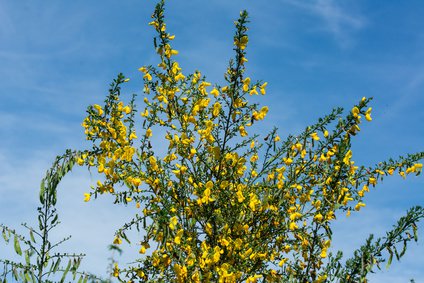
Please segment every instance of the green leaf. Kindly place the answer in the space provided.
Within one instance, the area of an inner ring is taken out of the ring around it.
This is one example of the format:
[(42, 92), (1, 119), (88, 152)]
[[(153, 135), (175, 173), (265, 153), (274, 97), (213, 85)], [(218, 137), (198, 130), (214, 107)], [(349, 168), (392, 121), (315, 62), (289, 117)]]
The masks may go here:
[(6, 230), (4, 229), (3, 228), (2, 234), (4, 239), (7, 244), (9, 240), (6, 234)]
[(53, 266), (53, 270), (52, 268), (53, 273), (56, 273), (59, 267), (61, 260), (61, 258), (58, 258), (58, 259)]
[(72, 263), (70, 259), (68, 262), (68, 264), (65, 270), (64, 271), (61, 279), (60, 282), (64, 282), (65, 279), (67, 274), (68, 273), (71, 266), (71, 262)]
[(15, 251), (18, 255), (22, 255), (22, 251), (19, 243), (19, 239), (18, 239), (17, 235), (15, 235), (14, 240), (14, 247)]
[(418, 241), (417, 227), (414, 223), (412, 227), (413, 227), (414, 240), (417, 241)]
[(32, 282), (37, 283), (37, 281), (35, 277), (34, 271), (31, 269), (31, 274)]
[(43, 219), (43, 215), (41, 214), (39, 215), (38, 216), (39, 226), (39, 230), (42, 231), (44, 230)]
[(51, 222), (51, 225), (55, 224), (57, 222), (58, 218), (58, 214), (56, 214)]
[(393, 251), (390, 249), (388, 249), (388, 250), (390, 254), (388, 261), (386, 265), (386, 268), (389, 268), (392, 262), (393, 256)]
[(13, 272), (13, 278), (16, 280), (18, 280), (18, 273), (16, 267), (13, 267), (12, 274)]
[(40, 193), (39, 198), (40, 196), (40, 201), (43, 205), (44, 201), (44, 197), (45, 189), (44, 178), (41, 182), (40, 189)]
[(27, 250), (24, 252), (25, 256), (25, 260), (27, 265), (29, 266), (30, 265), (30, 261), (29, 250)]
[(30, 238), (32, 242), (36, 243), (34, 236), (33, 229), (30, 229), (30, 233), (28, 234), (30, 234)]
[(75, 261), (73, 268), (75, 272), (76, 270), (77, 272), (77, 270), (79, 267), (81, 263), (81, 258), (77, 258)]
[(27, 271), (24, 273), (25, 277), (25, 282), (31, 282), (31, 279)]

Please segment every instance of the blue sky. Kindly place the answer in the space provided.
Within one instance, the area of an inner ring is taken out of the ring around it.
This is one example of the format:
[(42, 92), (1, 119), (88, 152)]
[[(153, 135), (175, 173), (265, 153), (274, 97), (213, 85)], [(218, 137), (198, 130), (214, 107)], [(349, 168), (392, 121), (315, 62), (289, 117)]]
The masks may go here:
[[(186, 73), (198, 69), (212, 82), (222, 82), (228, 61), (232, 54), (233, 21), (237, 18), (240, 10), (247, 9), (250, 15), (250, 39), (248, 49), (248, 74), (253, 78), (268, 81), (268, 93), (260, 103), (271, 107), (264, 128), (279, 127), (281, 135), (298, 132), (338, 105), (348, 109), (363, 96), (373, 97), (373, 122), (363, 126), (360, 134), (353, 143), (354, 159), (359, 164), (372, 165), (387, 158), (424, 150), (424, 30), (424, 3), (418, 0), (402, 1), (329, 0), (211, 1), (181, 1), (169, 1), (166, 14), (169, 31), (177, 35), (173, 46), (180, 51), (178, 59)], [(120, 72), (131, 78), (125, 90), (128, 94), (141, 91), (142, 83), (138, 68), (143, 65), (157, 63), (152, 44), (153, 29), (147, 26), (155, 1), (102, 1), (102, 5), (93, 1), (13, 1), (1, 0), (0, 8), (0, 222), (17, 227), (22, 222), (31, 222), (37, 206), (38, 184), (55, 157), (67, 148), (83, 149), (87, 146), (81, 125), (87, 105), (101, 102), (112, 79)], [(113, 231), (135, 211), (111, 205), (110, 199), (104, 198), (83, 204), (83, 194), (97, 178), (78, 167), (61, 183), (59, 197), (59, 213), (63, 224), (57, 231), (57, 238), (72, 234), (73, 238), (65, 245), (68, 250), (88, 253), (84, 268), (104, 275), (109, 254), (106, 248), (113, 238)], [(348, 219), (341, 218), (335, 229), (335, 247), (349, 252), (371, 232), (381, 235), (412, 205), (422, 205), (424, 201), (424, 178), (411, 176), (406, 180), (396, 177), (389, 178), (366, 197), (367, 208)], [(421, 242), (413, 244), (402, 262), (371, 277), (371, 282), (408, 282), (409, 277), (424, 282), (424, 233), (420, 232)], [(7, 247), (0, 245), (1, 257), (13, 252)], [(132, 257), (127, 252), (124, 260)]]

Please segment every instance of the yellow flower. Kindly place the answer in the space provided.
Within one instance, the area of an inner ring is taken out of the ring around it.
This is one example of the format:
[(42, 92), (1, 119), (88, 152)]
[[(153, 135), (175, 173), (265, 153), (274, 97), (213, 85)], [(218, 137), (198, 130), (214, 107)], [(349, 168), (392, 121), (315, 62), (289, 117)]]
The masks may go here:
[(360, 207), (365, 207), (366, 205), (364, 203), (360, 202), (356, 204), (354, 209), (357, 211), (358, 211), (362, 208)]
[(136, 139), (137, 139), (137, 135), (133, 132), (132, 131), (129, 137), (129, 140)]
[(94, 104), (93, 106), (97, 111), (99, 116), (101, 116), (103, 114), (103, 110), (101, 106), (97, 104)]
[(251, 95), (257, 95), (258, 93), (256, 87), (255, 87), (251, 89), (249, 93)]
[(240, 201), (240, 203), (244, 201), (245, 197), (243, 196), (243, 192), (240, 190), (238, 190), (236, 194), (238, 201), (239, 203)]
[(84, 201), (86, 202), (90, 201), (91, 195), (88, 193), (84, 193)]
[(121, 110), (127, 114), (130, 114), (131, 112), (131, 107), (130, 106), (126, 106)]
[(317, 133), (315, 132), (311, 134), (310, 133), (311, 138), (316, 141), (318, 141), (320, 139)]
[(181, 245), (181, 238), (183, 235), (184, 231), (185, 230), (182, 229), (178, 230), (178, 231), (174, 239), (175, 244), (179, 245), (180, 243)]
[(247, 278), (246, 283), (256, 283), (258, 279), (262, 278), (262, 275), (255, 275), (253, 276), (249, 276), (251, 277)]
[(211, 235), (212, 233), (212, 226), (208, 221), (205, 226), (205, 230), (207, 234)]
[(244, 126), (240, 125), (242, 126), (239, 126), (239, 131), (241, 136), (244, 137), (248, 135), (247, 131), (246, 131)]
[(267, 106), (265, 106), (261, 108), (260, 112), (254, 111), (252, 115), (252, 118), (255, 120), (263, 120), (268, 112), (268, 110), (269, 110)]
[(255, 154), (251, 156), (250, 160), (252, 163), (256, 162), (259, 158), (257, 154)]
[[(138, 270), (137, 272), (137, 276), (140, 278), (144, 278), (145, 277), (145, 273), (141, 270)], [(133, 283), (133, 281), (130, 282)], [(129, 281), (128, 283), (130, 283)]]
[(320, 275), (314, 282), (315, 283), (320, 283), (325, 282), (327, 278), (327, 274), (322, 274), (324, 275)]
[(354, 117), (357, 118), (360, 112), (359, 108), (355, 106), (356, 107), (353, 107), (351, 111)]
[(140, 67), (138, 70), (141, 72), (146, 73), (148, 72), (147, 68), (143, 66), (144, 67)]
[(288, 258), (283, 258), (278, 264), (279, 267), (282, 267), (288, 260)]
[(234, 45), (242, 50), (244, 50), (246, 48), (248, 41), (248, 36), (244, 35), (246, 36), (242, 36), (239, 40), (237, 37), (234, 41)]
[(178, 222), (178, 220), (176, 216), (172, 216), (174, 217), (171, 217), (170, 221), (169, 226), (171, 229), (171, 230), (175, 230), (176, 226)]
[(144, 109), (146, 110), (142, 113), (139, 114), (143, 117), (147, 117), (149, 114), (149, 113), (148, 109)]
[(213, 106), (213, 114), (212, 112), (213, 117), (215, 117), (219, 115), (221, 108), (221, 104), (218, 102), (216, 102)]
[(120, 245), (122, 243), (122, 239), (121, 241), (120, 237), (116, 236), (114, 239), (113, 244), (118, 245)]
[(84, 159), (80, 157), (78, 157), (77, 161), (78, 165), (82, 166), (84, 163)]
[(118, 277), (119, 275), (119, 268), (117, 263), (114, 263), (113, 275), (114, 277)]
[(151, 137), (152, 135), (152, 131), (149, 127), (146, 131), (146, 134), (145, 134), (147, 138)]
[(203, 197), (201, 198), (199, 203), (206, 203), (206, 204), (212, 201), (214, 201), (213, 198), (210, 197), (211, 193), (211, 189), (213, 188), (213, 183), (212, 181), (208, 181), (205, 186), (206, 189), (205, 189), (203, 193)]
[(371, 107), (369, 108), (368, 109), (365, 114), (365, 118), (367, 121), (371, 121), (372, 120), (371, 115), (372, 108)]
[(324, 136), (326, 139), (329, 135), (329, 134), (328, 130), (325, 130), (324, 132)]
[(265, 89), (268, 83), (266, 82), (264, 83), (260, 86), (260, 91), (262, 95), (265, 95), (266, 94), (266, 90)]
[(318, 221), (316, 222), (321, 222), (323, 219), (323, 215), (320, 213), (319, 213), (314, 216), (314, 220)]
[(288, 157), (289, 158), (283, 158), (283, 161), (288, 167), (291, 163), (292, 165), (293, 160), (292, 159)]
[(219, 95), (219, 91), (215, 88), (214, 88), (209, 92), (216, 97)]
[(152, 79), (152, 77), (149, 73), (145, 73), (145, 76), (144, 74), (143, 78), (148, 80), (149, 81), (153, 80)]
[(136, 187), (138, 187), (141, 183), (141, 179), (139, 178), (132, 178), (132, 180), (131, 180), (133, 185)]
[(146, 251), (146, 247), (143, 245), (142, 245), (139, 251), (140, 254), (144, 254)]
[(289, 225), (289, 229), (293, 231), (294, 230), (298, 229), (298, 225), (294, 222), (291, 222)]
[(175, 264), (173, 268), (175, 273), (177, 277), (177, 282), (179, 283), (184, 283), (187, 276), (187, 268), (186, 266), (182, 266), (178, 264)]
[(350, 160), (352, 156), (352, 152), (353, 151), (349, 150), (348, 151), (343, 159), (343, 161), (346, 165), (350, 165)]
[(261, 203), (260, 201), (255, 194), (251, 193), (250, 195), (250, 199), (249, 206), (252, 211), (257, 211), (258, 209), (258, 205), (259, 207)]
[(184, 79), (185, 77), (182, 73), (178, 73), (175, 77), (175, 79), (176, 81)]

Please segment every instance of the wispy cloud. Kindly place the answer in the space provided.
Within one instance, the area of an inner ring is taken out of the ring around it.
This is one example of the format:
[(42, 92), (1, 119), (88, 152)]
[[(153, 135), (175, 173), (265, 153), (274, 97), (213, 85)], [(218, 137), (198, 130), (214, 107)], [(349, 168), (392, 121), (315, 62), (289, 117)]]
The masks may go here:
[(283, 2), (298, 8), (306, 12), (319, 17), (324, 22), (323, 26), (317, 29), (317, 26), (312, 29), (323, 30), (333, 35), (338, 44), (343, 48), (350, 47), (354, 42), (353, 33), (361, 29), (366, 25), (366, 21), (363, 16), (348, 10), (341, 6), (340, 2), (332, 0), (318, 0), (310, 1), (288, 0), (283, 0)]
[(0, 36), (3, 35), (10, 35), (14, 33), (15, 31), (15, 29), (12, 21), (7, 10), (6, 4), (4, 2), (0, 2)]

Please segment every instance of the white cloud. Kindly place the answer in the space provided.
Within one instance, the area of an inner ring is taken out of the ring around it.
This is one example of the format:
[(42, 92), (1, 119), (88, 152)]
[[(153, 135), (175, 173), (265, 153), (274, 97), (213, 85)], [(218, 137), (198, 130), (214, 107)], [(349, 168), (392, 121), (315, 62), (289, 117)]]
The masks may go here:
[(283, 3), (286, 3), (298, 8), (308, 13), (312, 14), (321, 18), (325, 25), (322, 28), (312, 27), (312, 29), (323, 30), (332, 34), (339, 45), (343, 48), (349, 47), (354, 43), (353, 32), (357, 31), (363, 28), (366, 24), (364, 17), (351, 11), (347, 11), (347, 9), (341, 6), (340, 2), (332, 0), (318, 0), (310, 1), (288, 0), (283, 0)]

